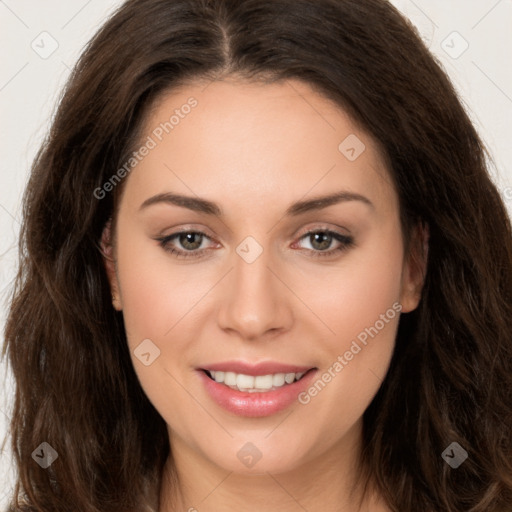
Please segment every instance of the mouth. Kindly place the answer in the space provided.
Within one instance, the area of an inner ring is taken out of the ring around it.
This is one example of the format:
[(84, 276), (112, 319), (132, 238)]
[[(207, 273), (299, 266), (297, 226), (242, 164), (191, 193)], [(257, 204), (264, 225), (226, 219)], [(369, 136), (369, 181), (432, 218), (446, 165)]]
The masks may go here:
[(255, 365), (240, 361), (230, 361), (196, 369), (204, 390), (213, 402), (230, 413), (243, 417), (263, 417), (270, 416), (286, 409), (296, 402), (300, 394), (310, 386), (318, 371), (318, 367), (297, 366), (271, 362), (262, 363)]
[(254, 393), (260, 393), (278, 390), (282, 388), (293, 384), (303, 379), (306, 374), (316, 370), (316, 368), (312, 368), (299, 372), (290, 372), (270, 373), (263, 375), (252, 375), (230, 371), (212, 370), (201, 369), (210, 379), (235, 391)]

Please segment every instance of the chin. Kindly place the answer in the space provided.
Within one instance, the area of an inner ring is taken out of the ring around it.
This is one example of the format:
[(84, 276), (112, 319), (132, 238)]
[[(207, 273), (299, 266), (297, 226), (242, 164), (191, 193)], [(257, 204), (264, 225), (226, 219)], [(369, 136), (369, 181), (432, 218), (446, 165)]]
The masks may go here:
[(245, 440), (232, 440), (232, 448), (227, 448), (218, 453), (204, 453), (212, 462), (212, 463), (228, 471), (242, 475), (261, 475), (269, 473), (275, 474), (289, 472), (295, 470), (303, 463), (305, 454), (299, 452), (290, 444), (278, 446), (275, 445), (267, 439), (262, 439), (261, 442)]

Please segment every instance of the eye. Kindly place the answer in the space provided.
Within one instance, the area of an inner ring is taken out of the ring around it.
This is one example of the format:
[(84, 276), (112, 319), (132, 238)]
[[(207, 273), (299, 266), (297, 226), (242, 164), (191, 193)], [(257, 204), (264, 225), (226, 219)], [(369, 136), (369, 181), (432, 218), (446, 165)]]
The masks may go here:
[[(197, 258), (202, 256), (209, 248), (202, 247), (204, 240), (212, 240), (205, 233), (198, 231), (182, 231), (164, 237), (156, 238), (164, 250), (179, 259), (192, 258)], [(311, 242), (311, 249), (306, 249), (314, 257), (328, 257), (342, 252), (354, 245), (354, 241), (352, 237), (327, 229), (319, 228), (321, 229), (311, 230), (302, 235), (299, 240), (307, 239)], [(334, 243), (338, 243), (337, 247), (333, 249), (327, 250)], [(176, 244), (179, 244), (184, 249), (176, 248)]]
[[(182, 231), (165, 237), (157, 238), (164, 250), (176, 256), (177, 258), (182, 259), (191, 257), (194, 258), (199, 256), (207, 249), (198, 250), (201, 246), (204, 239), (210, 239), (205, 233), (197, 231)], [(176, 249), (172, 244), (175, 239), (186, 250)]]
[[(300, 237), (300, 240), (305, 239), (310, 241), (312, 249), (308, 249), (313, 257), (328, 257), (342, 252), (348, 249), (354, 245), (354, 239), (351, 237), (331, 230), (320, 228), (322, 229), (310, 230)], [(337, 242), (339, 245), (335, 249), (325, 250), (331, 247), (333, 242)]]

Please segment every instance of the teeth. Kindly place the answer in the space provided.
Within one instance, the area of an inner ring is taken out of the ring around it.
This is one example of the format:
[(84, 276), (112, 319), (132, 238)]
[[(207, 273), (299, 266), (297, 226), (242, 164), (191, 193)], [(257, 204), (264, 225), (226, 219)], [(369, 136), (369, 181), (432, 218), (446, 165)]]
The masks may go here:
[(236, 385), (239, 389), (248, 388), (254, 388), (255, 378), (252, 376), (250, 376), (242, 374), (238, 374), (236, 377)]
[(277, 374), (273, 375), (272, 380), (272, 385), (275, 387), (280, 387), (284, 385), (285, 381), (285, 374), (281, 373), (279, 374)]
[(285, 376), (285, 382), (289, 384), (291, 384), (293, 382), (295, 378), (295, 374), (293, 373), (287, 373)]
[(256, 376), (254, 380), (254, 385), (253, 387), (257, 389), (264, 389), (268, 390), (272, 388), (273, 386), (273, 376), (271, 375), (267, 375), (263, 376)]
[[(225, 384), (229, 386), (236, 386), (236, 382), (237, 378), (236, 374), (233, 372), (225, 372), (224, 377), (224, 384)], [(215, 372), (217, 373), (223, 373), (221, 372)], [(214, 372), (210, 372), (213, 373), (215, 373)]]
[(274, 390), (288, 384), (290, 384), (301, 379), (305, 372), (299, 373), (280, 373), (261, 376), (253, 376), (242, 374), (237, 374), (233, 372), (215, 371), (208, 371), (213, 380), (218, 383), (222, 383), (231, 388), (239, 391), (252, 392)]

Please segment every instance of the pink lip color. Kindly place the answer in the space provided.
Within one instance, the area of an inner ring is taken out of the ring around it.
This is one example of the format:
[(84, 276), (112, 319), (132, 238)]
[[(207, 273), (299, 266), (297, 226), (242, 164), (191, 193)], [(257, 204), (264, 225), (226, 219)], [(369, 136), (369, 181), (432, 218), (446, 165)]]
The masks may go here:
[[(199, 376), (202, 381), (209, 396), (220, 406), (226, 410), (239, 416), (250, 417), (262, 417), (271, 415), (283, 410), (292, 404), (297, 398), (299, 394), (307, 388), (317, 372), (317, 369), (312, 369), (298, 381), (291, 384), (285, 385), (278, 389), (273, 391), (251, 393), (234, 390), (224, 384), (218, 383), (213, 380), (202, 370), (198, 371)], [(264, 373), (252, 373), (239, 371), (238, 373), (243, 373), (253, 375), (265, 375), (271, 373), (292, 373), (288, 372), (275, 371)], [(214, 370), (213, 366), (208, 368)], [(310, 370), (307, 367), (304, 371)], [(283, 369), (283, 364), (279, 366)], [(234, 371), (229, 369), (224, 366), (229, 371)]]

